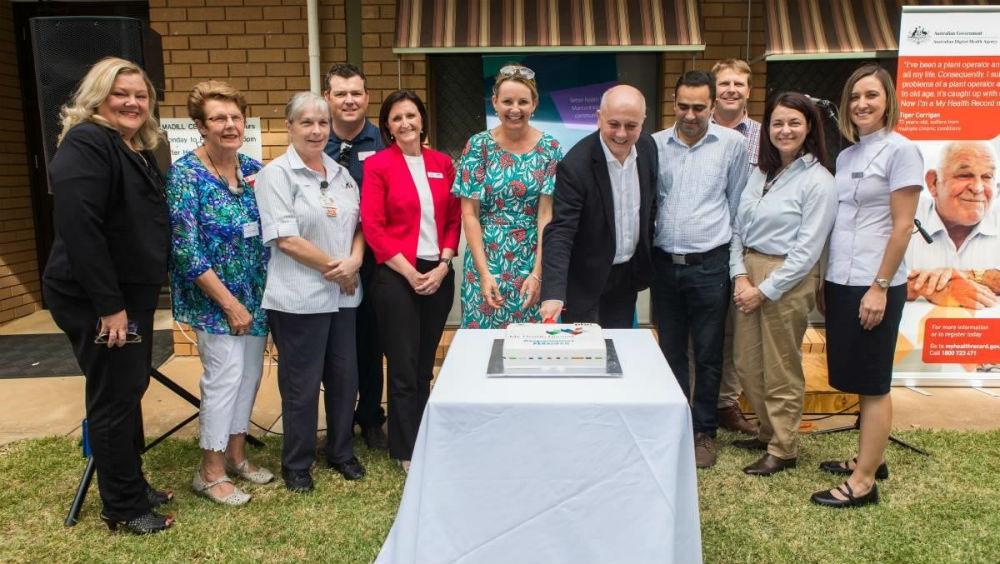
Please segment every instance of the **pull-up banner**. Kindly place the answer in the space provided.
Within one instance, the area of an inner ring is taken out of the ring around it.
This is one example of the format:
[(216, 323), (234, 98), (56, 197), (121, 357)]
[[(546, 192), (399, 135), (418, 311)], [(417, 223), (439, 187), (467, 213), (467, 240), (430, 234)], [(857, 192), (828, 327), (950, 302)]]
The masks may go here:
[(900, 327), (893, 381), (895, 385), (928, 386), (1000, 386), (1000, 206), (996, 204), (998, 155), (1000, 151), (1000, 7), (958, 6), (934, 7), (904, 6), (901, 20), (897, 77), (897, 94), (900, 105), (899, 132), (918, 143), (925, 161), (925, 184), (916, 216), (931, 242), (915, 230), (905, 256), (909, 271), (908, 298)]

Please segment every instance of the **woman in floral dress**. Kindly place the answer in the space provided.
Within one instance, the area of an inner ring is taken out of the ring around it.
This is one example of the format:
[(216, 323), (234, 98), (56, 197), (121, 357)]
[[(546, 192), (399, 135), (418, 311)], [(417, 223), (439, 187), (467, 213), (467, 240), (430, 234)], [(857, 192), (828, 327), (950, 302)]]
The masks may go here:
[(452, 192), (462, 198), (462, 216), (467, 245), (463, 263), (464, 275), (461, 292), (462, 326), (469, 328), (502, 328), (513, 322), (539, 322), (538, 305), (542, 271), (542, 231), (551, 218), (556, 164), (563, 157), (558, 141), (529, 124), (529, 119), (539, 103), (533, 70), (519, 65), (508, 65), (500, 69), (493, 90), (492, 102), (500, 120), (499, 127), (473, 135), (463, 151)]

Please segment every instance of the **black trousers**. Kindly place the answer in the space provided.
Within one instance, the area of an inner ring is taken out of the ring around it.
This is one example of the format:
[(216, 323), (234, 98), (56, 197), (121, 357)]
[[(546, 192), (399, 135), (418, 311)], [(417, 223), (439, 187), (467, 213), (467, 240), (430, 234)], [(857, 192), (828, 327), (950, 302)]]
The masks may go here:
[(357, 310), (356, 322), (358, 377), (358, 400), (354, 415), (354, 421), (363, 429), (382, 426), (386, 420), (385, 413), (381, 405), (384, 385), (383, 354), (379, 338), (377, 321), (374, 303), (375, 297), (372, 289), (376, 265), (374, 256), (370, 249), (366, 249), (363, 263), (360, 271), (364, 296)]
[(573, 308), (573, 304), (568, 304), (561, 318), (564, 323), (599, 323), (603, 328), (614, 329), (629, 329), (633, 327), (637, 294), (636, 285), (633, 279), (633, 266), (631, 260), (624, 263), (613, 265), (610, 272), (603, 291), (597, 303), (588, 310), (577, 310)]
[[(94, 343), (99, 317), (89, 299), (68, 293), (58, 284), (46, 282), (43, 287), (46, 302), (55, 322), (68, 337), (85, 378), (85, 397), (89, 439), (97, 475), (98, 488), (102, 502), (104, 515), (114, 520), (129, 520), (148, 512), (150, 508), (146, 493), (147, 483), (142, 472), (141, 452), (144, 446), (141, 400), (148, 386), (150, 378), (154, 309), (134, 309), (126, 306), (127, 319), (137, 324), (143, 342), (111, 348)], [(159, 289), (150, 287), (153, 304)]]
[[(410, 461), (424, 408), (429, 396), (435, 356), (454, 297), (454, 270), (449, 270), (437, 292), (428, 296), (417, 295), (405, 278), (384, 264), (379, 266), (375, 274), (376, 308), (382, 343), (388, 363), (388, 439), (390, 457)], [(418, 260), (415, 268), (422, 273), (437, 267), (437, 262)]]
[[(715, 436), (718, 424), (717, 408), (721, 379), (725, 322), (730, 303), (729, 254), (727, 245), (708, 252), (701, 263), (690, 265), (673, 264), (671, 256), (658, 249), (653, 250), (654, 279), (651, 288), (651, 300), (656, 320), (660, 347), (683, 392), (691, 404), (694, 431), (706, 433)], [(692, 393), (690, 386), (688, 349), (693, 342), (695, 373), (695, 387)]]
[(353, 457), (352, 435), (354, 403), (357, 392), (357, 367), (355, 333), (355, 308), (346, 308), (334, 313), (297, 314), (268, 310), (268, 321), (279, 355), (278, 382), (283, 415), (282, 467), (292, 470), (308, 470), (315, 460), (317, 439), (318, 404), (321, 383), (323, 387), (327, 437), (325, 455), (328, 462), (341, 463)]

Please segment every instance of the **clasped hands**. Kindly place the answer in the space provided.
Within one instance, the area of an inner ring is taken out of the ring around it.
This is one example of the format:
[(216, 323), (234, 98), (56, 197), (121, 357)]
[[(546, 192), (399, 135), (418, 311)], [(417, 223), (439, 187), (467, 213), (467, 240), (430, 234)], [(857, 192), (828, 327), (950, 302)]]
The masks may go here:
[[(484, 273), (480, 271), (480, 292), (487, 305), (494, 309), (498, 309), (503, 306), (504, 299), (494, 276), (488, 272)], [(537, 304), (540, 299), (540, 284), (538, 275), (531, 274), (523, 280), (519, 292), (521, 305), (519, 309), (524, 310)]]
[(449, 271), (449, 267), (447, 263), (441, 262), (434, 268), (424, 273), (422, 273), (415, 269), (410, 270), (405, 276), (411, 287), (417, 295), (427, 296), (432, 295), (439, 289), (444, 278)]
[(744, 275), (736, 276), (734, 281), (733, 302), (738, 311), (745, 314), (750, 314), (757, 310), (764, 302), (766, 298), (760, 290), (751, 283), (748, 276)]
[(340, 259), (334, 259), (326, 264), (327, 270), (323, 274), (324, 279), (330, 282), (336, 283), (340, 286), (343, 293), (347, 295), (354, 295), (359, 282), (357, 274), (361, 264), (361, 260), (350, 257)]
[(937, 268), (939, 269), (913, 270), (908, 274), (908, 299), (912, 300), (921, 296), (935, 305), (951, 307), (962, 307), (972, 309), (981, 309), (997, 305), (997, 297), (990, 288), (967, 278), (966, 274), (960, 270), (951, 268)]

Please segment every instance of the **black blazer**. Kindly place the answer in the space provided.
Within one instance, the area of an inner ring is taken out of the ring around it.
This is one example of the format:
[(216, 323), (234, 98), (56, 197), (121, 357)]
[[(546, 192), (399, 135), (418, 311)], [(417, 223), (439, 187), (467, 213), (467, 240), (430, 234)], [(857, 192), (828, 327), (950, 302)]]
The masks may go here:
[[(572, 311), (585, 312), (596, 306), (604, 289), (615, 256), (615, 236), (614, 207), (608, 165), (597, 131), (578, 142), (558, 165), (553, 206), (553, 217), (544, 232), (541, 300), (562, 300)], [(658, 165), (656, 146), (651, 136), (642, 133), (636, 144), (640, 194), (639, 240), (631, 263), (633, 267), (632, 279), (636, 290), (646, 289), (652, 277), (651, 246)]]
[(99, 316), (112, 315), (128, 306), (144, 309), (155, 308), (158, 291), (167, 277), (167, 264), (170, 248), (170, 231), (163, 176), (158, 169), (152, 152), (144, 151), (141, 156), (128, 148), (117, 131), (89, 122), (84, 122), (72, 128), (62, 141), (48, 169), (54, 204), (55, 238), (43, 277), (46, 283), (62, 292), (90, 300)]

